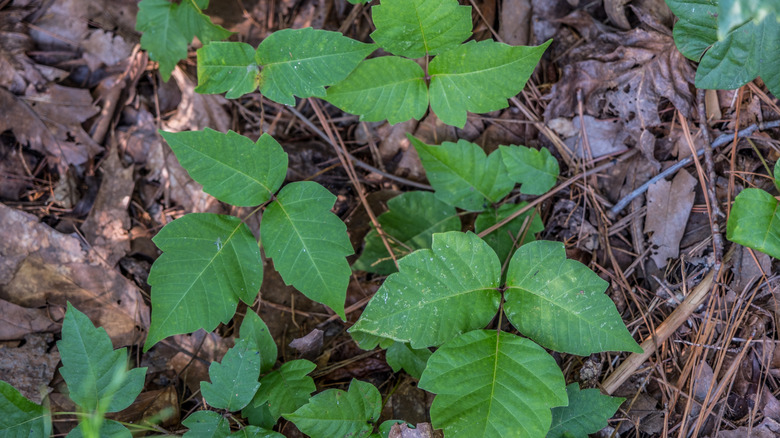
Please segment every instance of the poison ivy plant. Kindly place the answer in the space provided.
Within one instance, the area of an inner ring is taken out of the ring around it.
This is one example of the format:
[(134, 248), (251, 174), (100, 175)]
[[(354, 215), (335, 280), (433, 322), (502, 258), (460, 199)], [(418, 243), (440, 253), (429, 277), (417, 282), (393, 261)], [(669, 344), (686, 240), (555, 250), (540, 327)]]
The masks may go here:
[(559, 172), (559, 166), (557, 161), (546, 148), (534, 149), (523, 146), (499, 146), (500, 152), (512, 181), (521, 184), (520, 192), (531, 195), (542, 195), (551, 189), (556, 182)]
[[(511, 255), (515, 248), (535, 240), (535, 234), (542, 231), (544, 227), (540, 217), (533, 210), (519, 215), (497, 230), (487, 235), (483, 239), (496, 253), (502, 265)], [(527, 206), (526, 201), (518, 204), (503, 204), (497, 209), (490, 207), (478, 215), (474, 223), (476, 233), (480, 233), (489, 228), (508, 218), (516, 212)], [(524, 229), (524, 223), (529, 220), (528, 224)]]
[(230, 411), (238, 411), (245, 407), (251, 401), (260, 385), (258, 379), (260, 374), (261, 360), (259, 351), (255, 349), (251, 342), (246, 339), (240, 339), (235, 346), (229, 349), (223, 358), (221, 363), (217, 362), (212, 362), (209, 368), (209, 375), (211, 382), (200, 381), (201, 393), (208, 404), (213, 407)]
[[(755, 188), (747, 188), (738, 194), (731, 209), (727, 224), (727, 238), (734, 242), (763, 252), (775, 258), (780, 258), (780, 210), (777, 199), (769, 193), (763, 190)], [(774, 170), (774, 179), (775, 187), (780, 191), (780, 166), (776, 163)]]
[(578, 383), (571, 383), (566, 388), (568, 402), (567, 406), (556, 407), (552, 409), (552, 426), (547, 434), (547, 438), (556, 438), (583, 437), (597, 432), (605, 427), (608, 419), (612, 417), (625, 399), (618, 397), (603, 396), (598, 389), (592, 389), (580, 390)]
[(255, 408), (265, 406), (273, 419), (274, 423), (283, 415), (292, 413), (308, 402), (311, 395), (316, 389), (313, 379), (307, 375), (317, 368), (315, 364), (306, 360), (293, 360), (284, 364), (277, 370), (263, 377), (260, 381), (260, 389), (253, 398), (252, 403)]
[(4, 381), (0, 381), (0, 411), (3, 415), (0, 418), (0, 435), (5, 436), (39, 436), (43, 437), (50, 436), (52, 428), (51, 419), (45, 407), (29, 400), (11, 385)]
[[(725, 16), (719, 18), (722, 9), (731, 9), (749, 5), (760, 6), (757, 0), (711, 0), (703, 2), (699, 0), (666, 0), (669, 7), (679, 19), (674, 28), (674, 37), (677, 47), (684, 56), (699, 63), (695, 81), (697, 87), (711, 89), (736, 89), (760, 76), (771, 92), (780, 96), (780, 77), (777, 73), (780, 69), (780, 24), (773, 12), (774, 8), (766, 7), (755, 12), (764, 15), (765, 19), (758, 21), (752, 20), (740, 25)], [(735, 19), (740, 21), (748, 16), (754, 16), (750, 11), (745, 14), (736, 15)], [(723, 20), (723, 26), (719, 28), (719, 20)], [(721, 8), (719, 1), (725, 2)]]
[(749, 21), (760, 22), (768, 16), (774, 14), (776, 18), (780, 19), (780, 3), (774, 0), (718, 0), (719, 12), (718, 16), (719, 38), (724, 40), (727, 34), (739, 26)]
[(423, 372), (432, 353), (427, 348), (417, 349), (412, 348), (408, 343), (395, 342), (386, 349), (386, 360), (395, 373), (403, 369), (411, 376), (419, 380)]
[(201, 43), (205, 44), (227, 38), (232, 33), (212, 23), (208, 16), (201, 11), (208, 7), (209, 0), (183, 0), (177, 4), (166, 0), (142, 0), (138, 5), (139, 10), (136, 20), (136, 30), (142, 32), (141, 43), (142, 48), (148, 52), (150, 58), (158, 62), (161, 75), (167, 81), (178, 61), (186, 58), (188, 45), (192, 42), (194, 36), (197, 36)]

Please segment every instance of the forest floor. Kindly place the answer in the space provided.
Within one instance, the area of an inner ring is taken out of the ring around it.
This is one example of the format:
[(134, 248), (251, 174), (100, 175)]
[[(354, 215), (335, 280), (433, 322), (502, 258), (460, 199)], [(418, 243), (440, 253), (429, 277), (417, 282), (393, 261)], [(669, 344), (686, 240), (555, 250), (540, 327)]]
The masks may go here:
[[(732, 92), (694, 89), (695, 66), (675, 49), (671, 28), (674, 20), (662, 0), (637, 0), (627, 9), (617, 0), (470, 0), (476, 40), (493, 38), (515, 45), (534, 45), (554, 39), (524, 91), (505, 110), (470, 116), (463, 130), (443, 125), (434, 115), (394, 125), (364, 122), (321, 101), (351, 155), (381, 171), (357, 170), (374, 213), (381, 214), (388, 199), (427, 181), (418, 156), (404, 135), (408, 132), (431, 144), (467, 139), (490, 151), (509, 144), (549, 149), (561, 165), (560, 179), (548, 196), (521, 198), (533, 203), (545, 226), (537, 238), (565, 242), (568, 256), (585, 264), (610, 283), (608, 292), (634, 338), (644, 346), (647, 354), (605, 353), (585, 357), (555, 354), (568, 381), (628, 399), (598, 436), (648, 437), (669, 436), (767, 437), (780, 435), (780, 364), (776, 264), (768, 257), (725, 240), (726, 219), (733, 199), (743, 187), (772, 188), (769, 165), (780, 158), (778, 130), (758, 130), (737, 139), (733, 132), (780, 118), (777, 102), (758, 80)], [(206, 195), (181, 166), (157, 131), (234, 130), (253, 139), (268, 131), (291, 157), (287, 181), (314, 180), (339, 197), (333, 211), (345, 222), (358, 258), (370, 222), (353, 186), (327, 139), (308, 100), (300, 100), (294, 111), (253, 93), (236, 100), (196, 93), (195, 46), (166, 83), (141, 48), (135, 26), (137, 2), (120, 0), (0, 0), (0, 377), (38, 403), (45, 392), (53, 411), (76, 411), (65, 393), (57, 346), (67, 301), (109, 332), (116, 347), (129, 345), (134, 365), (148, 367), (146, 385), (137, 402), (112, 418), (135, 423), (168, 406), (177, 413), (158, 426), (173, 435), (186, 431), (180, 421), (200, 406), (199, 382), (207, 379), (207, 367), (230, 347), (244, 312), (256, 311), (267, 324), (279, 348), (279, 362), (306, 356), (319, 366), (313, 374), (318, 388), (345, 388), (352, 377), (374, 383), (387, 401), (381, 416), (425, 424), (433, 395), (417, 388), (415, 379), (386, 365), (383, 350), (361, 351), (346, 332), (384, 278), (354, 270), (347, 294), (347, 323), (286, 285), (268, 262), (259, 298), (252, 307), (240, 304), (236, 319), (213, 332), (174, 336), (142, 354), (140, 347), (149, 324), (150, 287), (145, 280), (159, 252), (151, 240), (164, 225), (190, 212), (243, 213)], [(275, 30), (310, 26), (340, 32), (364, 42), (373, 30), (368, 5), (353, 5), (343, 0), (212, 0), (207, 15), (254, 47)], [(301, 350), (288, 345), (318, 328), (323, 333), (319, 341)], [(56, 436), (63, 436), (75, 425), (73, 416), (54, 416)], [(642, 184), (683, 160), (685, 165), (646, 189)], [(303, 435), (283, 419), (275, 428), (290, 438)]]

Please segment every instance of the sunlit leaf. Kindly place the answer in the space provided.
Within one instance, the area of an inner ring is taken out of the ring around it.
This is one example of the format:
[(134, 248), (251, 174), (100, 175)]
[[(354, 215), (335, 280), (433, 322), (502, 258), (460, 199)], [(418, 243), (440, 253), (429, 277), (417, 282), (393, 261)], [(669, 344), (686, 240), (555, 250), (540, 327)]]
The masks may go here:
[(256, 90), (260, 84), (259, 67), (255, 61), (255, 49), (248, 44), (240, 42), (214, 42), (197, 50), (197, 63), (198, 85), (194, 91), (203, 94), (214, 94), (226, 92), (225, 98), (235, 99)]
[(625, 399), (618, 397), (612, 397), (604, 395), (597, 389), (580, 390), (578, 383), (572, 383), (566, 387), (569, 402), (567, 406), (556, 407), (552, 409), (552, 424), (546, 438), (584, 437), (597, 432), (607, 426), (607, 420), (612, 417)]

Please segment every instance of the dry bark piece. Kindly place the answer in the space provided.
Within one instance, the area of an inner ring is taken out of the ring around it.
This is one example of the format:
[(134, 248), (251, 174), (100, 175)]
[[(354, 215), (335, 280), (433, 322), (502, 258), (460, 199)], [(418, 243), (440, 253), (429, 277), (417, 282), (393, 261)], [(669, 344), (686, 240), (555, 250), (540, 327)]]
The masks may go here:
[(651, 257), (659, 268), (666, 267), (667, 258), (676, 258), (679, 254), (679, 247), (694, 201), (694, 189), (697, 183), (696, 179), (684, 170), (680, 170), (672, 181), (661, 180), (650, 186), (647, 196), (648, 202), (645, 226), (645, 233), (652, 233), (650, 241), (653, 246)]

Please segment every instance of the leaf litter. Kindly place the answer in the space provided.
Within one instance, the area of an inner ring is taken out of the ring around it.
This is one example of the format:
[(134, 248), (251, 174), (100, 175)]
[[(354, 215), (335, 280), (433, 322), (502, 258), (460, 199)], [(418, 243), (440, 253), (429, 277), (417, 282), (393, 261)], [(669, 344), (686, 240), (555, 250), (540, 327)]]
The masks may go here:
[[(149, 320), (147, 270), (158, 254), (148, 239), (165, 224), (187, 212), (226, 211), (191, 179), (156, 132), (158, 127), (174, 131), (197, 129), (236, 130), (255, 139), (269, 130), (295, 155), (289, 178), (314, 178), (339, 196), (334, 211), (342, 218), (365, 218), (342, 170), (326, 154), (304, 155), (305, 150), (327, 151), (313, 132), (288, 111), (253, 94), (239, 102), (195, 93), (194, 68), (181, 62), (169, 83), (160, 83), (151, 63), (133, 54), (136, 2), (67, 0), (48, 2), (15, 0), (0, 3), (0, 203), (0, 356), (17, 367), (0, 368), (1, 375), (36, 401), (46, 386), (55, 405), (65, 399), (54, 373), (59, 359), (54, 345), (68, 300), (105, 328), (115, 345), (140, 345)], [(690, 154), (677, 112), (695, 124), (691, 127), (697, 150), (707, 145), (699, 130), (692, 64), (675, 50), (666, 16), (653, 2), (638, 2), (623, 10), (629, 29), (611, 29), (604, 6), (567, 2), (496, 0), (476, 3), (473, 15), (480, 38), (491, 36), (491, 27), (509, 43), (537, 44), (553, 36), (552, 57), (545, 59), (521, 100), (561, 137), (578, 161), (577, 167), (563, 168), (562, 178), (582, 181), (555, 195), (539, 209), (546, 227), (541, 237), (567, 242), (567, 255), (589, 265), (612, 283), (608, 292), (639, 340), (649, 338), (677, 304), (656, 299), (665, 293), (684, 299), (713, 265), (712, 234), (697, 168), (692, 165), (652, 187), (615, 218), (605, 218), (602, 212), (654, 175)], [(777, 436), (780, 413), (775, 378), (780, 375), (775, 321), (780, 313), (773, 259), (740, 249), (710, 294), (719, 299), (695, 310), (650, 361), (645, 363), (615, 392), (630, 398), (609, 426), (627, 435), (661, 436), (665, 429), (707, 436)], [(405, 417), (421, 425), (416, 430), (394, 426), (390, 436), (437, 436), (428, 424), (431, 398), (402, 373), (392, 374), (380, 350), (361, 352), (327, 311), (286, 286), (266, 261), (266, 280), (257, 306), (240, 308), (238, 312), (258, 311), (280, 348), (282, 364), (300, 353), (284, 344), (320, 330), (323, 344), (310, 352), (324, 370), (315, 379), (319, 388), (342, 385), (353, 377), (399, 387), (389, 398), (383, 418)], [(424, 181), (423, 167), (403, 134), (410, 131), (430, 145), (466, 138), (489, 151), (508, 143), (537, 147), (554, 145), (515, 108), (478, 116), (470, 115), (463, 130), (444, 126), (433, 116), (396, 126), (358, 123), (347, 115), (334, 125), (360, 159), (390, 173)], [(177, 414), (160, 425), (176, 432), (209, 368), (233, 343), (240, 316), (209, 334), (180, 335), (136, 358), (135, 366), (150, 366), (147, 385), (137, 402), (116, 418), (134, 423), (172, 406)], [(354, 38), (367, 42), (372, 25), (342, 0), (281, 2), (276, 12), (264, 2), (244, 1), (242, 7), (213, 8), (228, 27), (254, 46), (273, 30), (310, 25), (346, 31)], [(736, 153), (737, 188), (765, 182), (749, 173), (763, 173), (762, 160), (777, 160), (771, 132), (740, 141), (734, 151), (715, 156), (715, 181), (704, 175), (725, 206), (729, 195), (730, 153)], [(758, 83), (738, 92), (709, 93), (722, 118), (709, 121), (713, 136), (760, 121), (777, 119), (776, 107)], [(586, 359), (560, 355), (567, 379), (596, 387), (626, 355), (596, 354)], [(376, 277), (356, 272), (347, 295), (348, 318), (354, 322), (361, 302), (379, 287)], [(640, 155), (618, 163), (593, 179), (582, 177), (583, 168), (636, 151)], [(376, 173), (364, 174), (370, 192), (408, 190)], [(365, 219), (348, 222), (350, 233), (366, 233)], [(67, 433), (74, 423), (58, 423), (58, 432)], [(357, 250), (362, 239), (352, 236)], [(311, 116), (305, 104), (298, 109)]]

